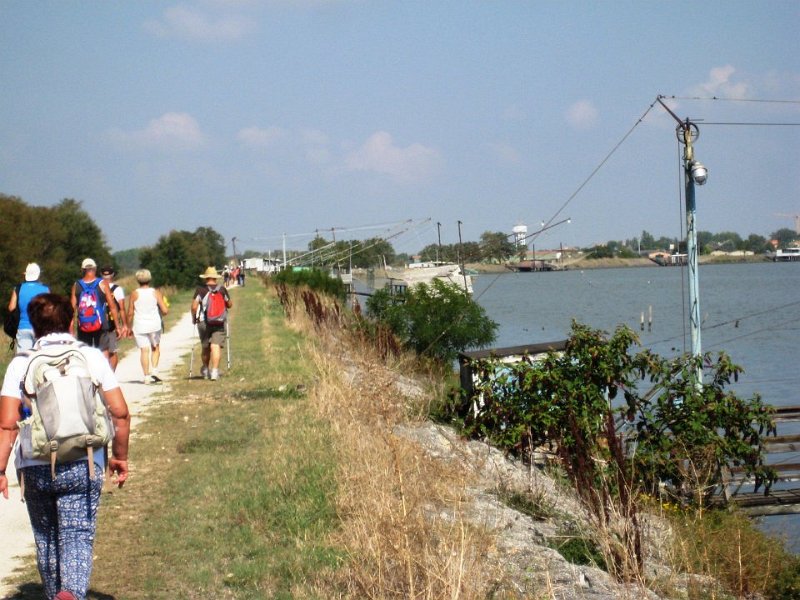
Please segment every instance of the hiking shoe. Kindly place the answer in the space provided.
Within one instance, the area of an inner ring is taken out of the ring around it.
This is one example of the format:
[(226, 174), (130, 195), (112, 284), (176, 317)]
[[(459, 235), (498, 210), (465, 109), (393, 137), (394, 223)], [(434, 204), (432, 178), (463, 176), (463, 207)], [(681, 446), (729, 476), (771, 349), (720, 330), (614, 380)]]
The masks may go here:
[(212, 369), (210, 373), (210, 379), (214, 381), (218, 380), (219, 376), (219, 372), (218, 369)]
[(203, 379), (207, 379), (210, 377), (210, 373), (208, 367), (203, 366), (201, 369), (201, 373), (200, 371), (201, 376)]
[(145, 376), (142, 381), (144, 385), (148, 385), (150, 382), (150, 376)]
[(54, 600), (76, 600), (74, 595), (70, 592), (65, 590), (61, 590), (63, 591), (60, 591), (55, 595)]

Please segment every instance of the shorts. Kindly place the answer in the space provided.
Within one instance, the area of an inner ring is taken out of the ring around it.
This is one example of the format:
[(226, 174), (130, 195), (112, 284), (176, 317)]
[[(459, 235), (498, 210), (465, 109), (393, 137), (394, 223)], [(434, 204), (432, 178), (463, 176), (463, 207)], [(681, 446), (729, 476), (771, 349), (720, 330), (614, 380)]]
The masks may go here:
[(134, 333), (134, 337), (138, 348), (156, 347), (160, 345), (161, 330), (142, 334)]
[(16, 347), (16, 352), (32, 349), (35, 341), (34, 331), (31, 329), (18, 329), (15, 339)]
[(197, 325), (202, 348), (207, 348), (211, 345), (224, 346), (225, 338), (225, 326), (209, 326), (204, 322), (200, 321)]
[(116, 354), (118, 351), (118, 336), (115, 328), (106, 332), (101, 336), (100, 345), (100, 349), (105, 349), (111, 354)]
[(109, 350), (110, 339), (108, 330), (100, 330), (93, 332), (84, 332), (78, 329), (77, 339), (81, 342), (89, 346), (100, 349), (100, 350), (105, 352)]

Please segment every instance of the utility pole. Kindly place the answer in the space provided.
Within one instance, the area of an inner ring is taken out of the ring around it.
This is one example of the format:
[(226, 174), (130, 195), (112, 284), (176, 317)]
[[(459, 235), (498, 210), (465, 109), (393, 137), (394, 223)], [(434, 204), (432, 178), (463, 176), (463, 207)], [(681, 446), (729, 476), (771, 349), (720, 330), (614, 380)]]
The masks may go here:
[[(676, 133), (678, 140), (684, 147), (685, 208), (687, 231), (687, 256), (689, 287), (689, 314), (691, 337), (691, 348), (692, 356), (699, 359), (702, 355), (699, 291), (699, 277), (696, 217), (695, 184), (704, 185), (708, 176), (708, 169), (694, 158), (693, 142), (699, 137), (699, 130), (695, 123), (691, 122), (688, 118), (682, 121), (673, 111), (669, 109), (659, 96), (658, 101), (678, 123)], [(701, 386), (703, 382), (702, 364), (699, 364), (696, 375), (696, 383)]]
[(436, 252), (436, 262), (438, 263), (440, 260), (441, 238), (441, 223), (437, 221), (437, 226), (438, 242)]
[(283, 233), (282, 240), (282, 246), (283, 264), (283, 268), (285, 271), (287, 265), (286, 250), (286, 233)]
[(238, 266), (237, 254), (236, 249), (236, 239), (238, 239), (234, 236), (231, 241), (232, 241), (233, 256), (234, 260), (234, 266)]
[(469, 296), (468, 286), (467, 281), (464, 262), (464, 256), (461, 229), (462, 222), (459, 219), (458, 223), (459, 243), (459, 251), (460, 267), (462, 272), (464, 283), (464, 291), (465, 295)]

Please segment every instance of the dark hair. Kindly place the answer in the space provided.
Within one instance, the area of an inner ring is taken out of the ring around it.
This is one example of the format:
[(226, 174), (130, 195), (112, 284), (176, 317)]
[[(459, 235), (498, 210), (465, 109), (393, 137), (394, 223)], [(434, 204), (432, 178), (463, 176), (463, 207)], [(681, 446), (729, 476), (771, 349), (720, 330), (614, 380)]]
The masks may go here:
[(27, 307), (28, 315), (33, 328), (35, 337), (39, 338), (52, 333), (69, 333), (74, 313), (70, 299), (62, 295), (50, 293), (43, 293), (32, 298)]

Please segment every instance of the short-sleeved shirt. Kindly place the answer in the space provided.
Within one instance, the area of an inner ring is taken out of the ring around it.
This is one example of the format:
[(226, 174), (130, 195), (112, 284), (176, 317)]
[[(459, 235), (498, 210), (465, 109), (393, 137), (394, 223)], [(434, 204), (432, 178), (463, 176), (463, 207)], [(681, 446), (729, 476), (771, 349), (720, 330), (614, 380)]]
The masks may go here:
[[(119, 387), (118, 381), (106, 358), (98, 349), (84, 346), (80, 349), (86, 358), (89, 370), (93, 378), (98, 381), (103, 391), (108, 391)], [(9, 364), (4, 377), (0, 395), (22, 400), (22, 381), (26, 373), (30, 357), (22, 354), (14, 357)], [(63, 333), (46, 335), (37, 342), (42, 345), (53, 343), (76, 342), (75, 338), (69, 334)], [(38, 465), (49, 465), (48, 460), (24, 459), (21, 455), (21, 451), (18, 444), (15, 459), (15, 465), (17, 469)], [(104, 456), (102, 452), (95, 452), (95, 462), (104, 463)]]

